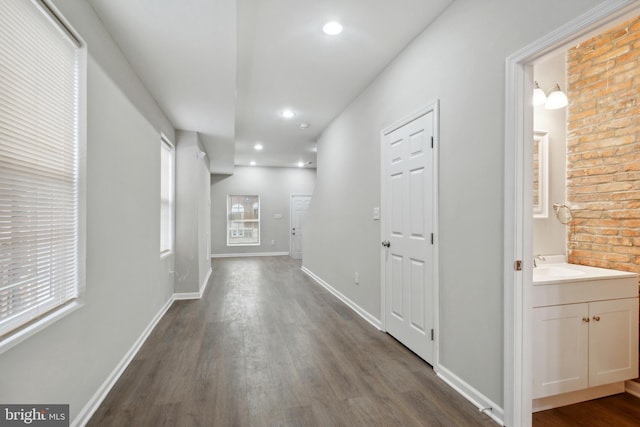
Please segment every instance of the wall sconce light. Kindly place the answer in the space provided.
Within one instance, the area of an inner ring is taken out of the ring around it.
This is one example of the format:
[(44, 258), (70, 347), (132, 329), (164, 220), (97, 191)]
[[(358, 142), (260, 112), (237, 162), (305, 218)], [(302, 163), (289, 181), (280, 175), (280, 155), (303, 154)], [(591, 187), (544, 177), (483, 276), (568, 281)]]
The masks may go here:
[(559, 84), (556, 84), (555, 88), (551, 92), (547, 98), (545, 105), (545, 109), (553, 110), (565, 107), (568, 105), (568, 99), (566, 95), (560, 88)]
[(542, 105), (546, 102), (547, 98), (545, 93), (540, 87), (537, 81), (535, 81), (535, 87), (533, 93), (533, 104), (534, 106), (538, 106)]
[(562, 108), (568, 106), (568, 99), (565, 93), (560, 88), (559, 84), (556, 84), (553, 88), (549, 90), (549, 94), (548, 97), (540, 87), (536, 80), (533, 96), (533, 106), (539, 106), (544, 104), (545, 109), (552, 110)]

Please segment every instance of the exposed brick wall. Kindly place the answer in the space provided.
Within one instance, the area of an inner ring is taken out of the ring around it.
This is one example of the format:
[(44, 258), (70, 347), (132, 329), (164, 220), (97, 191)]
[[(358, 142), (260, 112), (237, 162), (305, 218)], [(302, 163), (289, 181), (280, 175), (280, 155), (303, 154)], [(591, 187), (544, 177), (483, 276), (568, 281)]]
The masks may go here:
[(569, 262), (636, 272), (640, 273), (640, 16), (616, 27), (569, 50), (567, 57), (568, 96), (570, 102), (567, 113), (568, 126), (567, 143), (567, 197), (570, 206), (574, 207), (574, 219), (569, 229), (568, 244)]

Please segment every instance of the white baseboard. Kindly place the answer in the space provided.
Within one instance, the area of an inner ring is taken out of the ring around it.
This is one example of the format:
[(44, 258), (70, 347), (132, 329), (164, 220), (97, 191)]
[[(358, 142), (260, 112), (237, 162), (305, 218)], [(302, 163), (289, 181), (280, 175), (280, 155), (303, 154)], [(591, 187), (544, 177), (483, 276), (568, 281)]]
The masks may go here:
[(157, 324), (176, 299), (172, 296), (154, 317), (142, 333), (115, 368), (81, 410), (71, 423), (71, 427), (84, 427), (88, 422), (104, 400), (112, 388), (126, 369), (146, 340)]
[(626, 381), (625, 384), (625, 391), (630, 394), (638, 398), (640, 398), (640, 383), (635, 381)]
[(201, 298), (201, 296), (200, 292), (180, 292), (178, 293), (174, 293), (173, 296), (174, 300), (178, 301), (179, 300), (197, 300)]
[(174, 300), (188, 300), (201, 299), (205, 291), (209, 281), (209, 279), (212, 273), (212, 269), (211, 266), (203, 282), (199, 287), (199, 292), (182, 292), (174, 293), (173, 296)]
[(382, 330), (381, 321), (370, 314), (330, 285), (318, 276), (302, 265), (301, 270), (320, 285), (330, 292), (354, 311), (378, 330)]
[(276, 256), (288, 256), (290, 252), (263, 252), (261, 253), (238, 253), (216, 254), (212, 254), (210, 258), (223, 258), (244, 257), (253, 257)]
[(212, 273), (212, 267), (210, 267), (205, 277), (203, 282), (200, 286), (200, 297), (201, 299), (203, 295), (206, 290), (210, 278)]
[(439, 377), (450, 386), (479, 409), (479, 410), (487, 415), (500, 426), (504, 426), (504, 410), (473, 387), (464, 381), (449, 370), (441, 365), (437, 366), (437, 370), (434, 366), (434, 370)]

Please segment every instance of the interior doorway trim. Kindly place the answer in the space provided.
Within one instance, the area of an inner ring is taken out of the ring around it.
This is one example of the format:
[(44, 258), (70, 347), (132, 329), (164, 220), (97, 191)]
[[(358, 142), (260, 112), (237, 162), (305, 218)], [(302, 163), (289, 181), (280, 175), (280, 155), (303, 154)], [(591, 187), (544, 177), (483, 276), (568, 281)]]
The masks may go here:
[[(531, 308), (532, 277), (531, 262), (533, 257), (532, 174), (528, 173), (532, 168), (532, 144), (527, 143), (533, 136), (533, 109), (532, 105), (533, 79), (533, 62), (558, 49), (572, 44), (591, 35), (597, 30), (629, 16), (640, 8), (640, 0), (608, 0), (513, 54), (506, 59), (505, 82), (505, 125), (504, 250), (503, 271), (504, 281), (504, 425), (528, 427), (532, 425), (531, 410), (532, 363), (531, 356), (532, 349)], [(522, 271), (516, 271), (514, 264), (518, 260), (522, 262)]]

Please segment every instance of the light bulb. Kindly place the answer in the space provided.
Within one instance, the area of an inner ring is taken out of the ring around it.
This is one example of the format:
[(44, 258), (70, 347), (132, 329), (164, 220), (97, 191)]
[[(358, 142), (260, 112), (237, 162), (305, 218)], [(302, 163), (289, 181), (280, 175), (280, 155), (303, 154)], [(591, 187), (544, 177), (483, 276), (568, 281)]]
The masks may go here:
[(540, 87), (537, 81), (535, 83), (535, 88), (533, 92), (533, 105), (535, 106), (539, 106), (545, 104), (547, 98), (544, 92)]
[(281, 116), (286, 119), (289, 119), (295, 116), (295, 112), (289, 109), (288, 109), (281, 111)]
[(335, 21), (331, 21), (326, 23), (323, 27), (323, 31), (326, 35), (330, 35), (332, 36), (340, 34), (342, 32), (343, 28), (341, 24)]
[(552, 110), (562, 108), (568, 106), (568, 98), (560, 88), (560, 87), (557, 83), (556, 86), (553, 90), (549, 95), (545, 104), (545, 109)]

